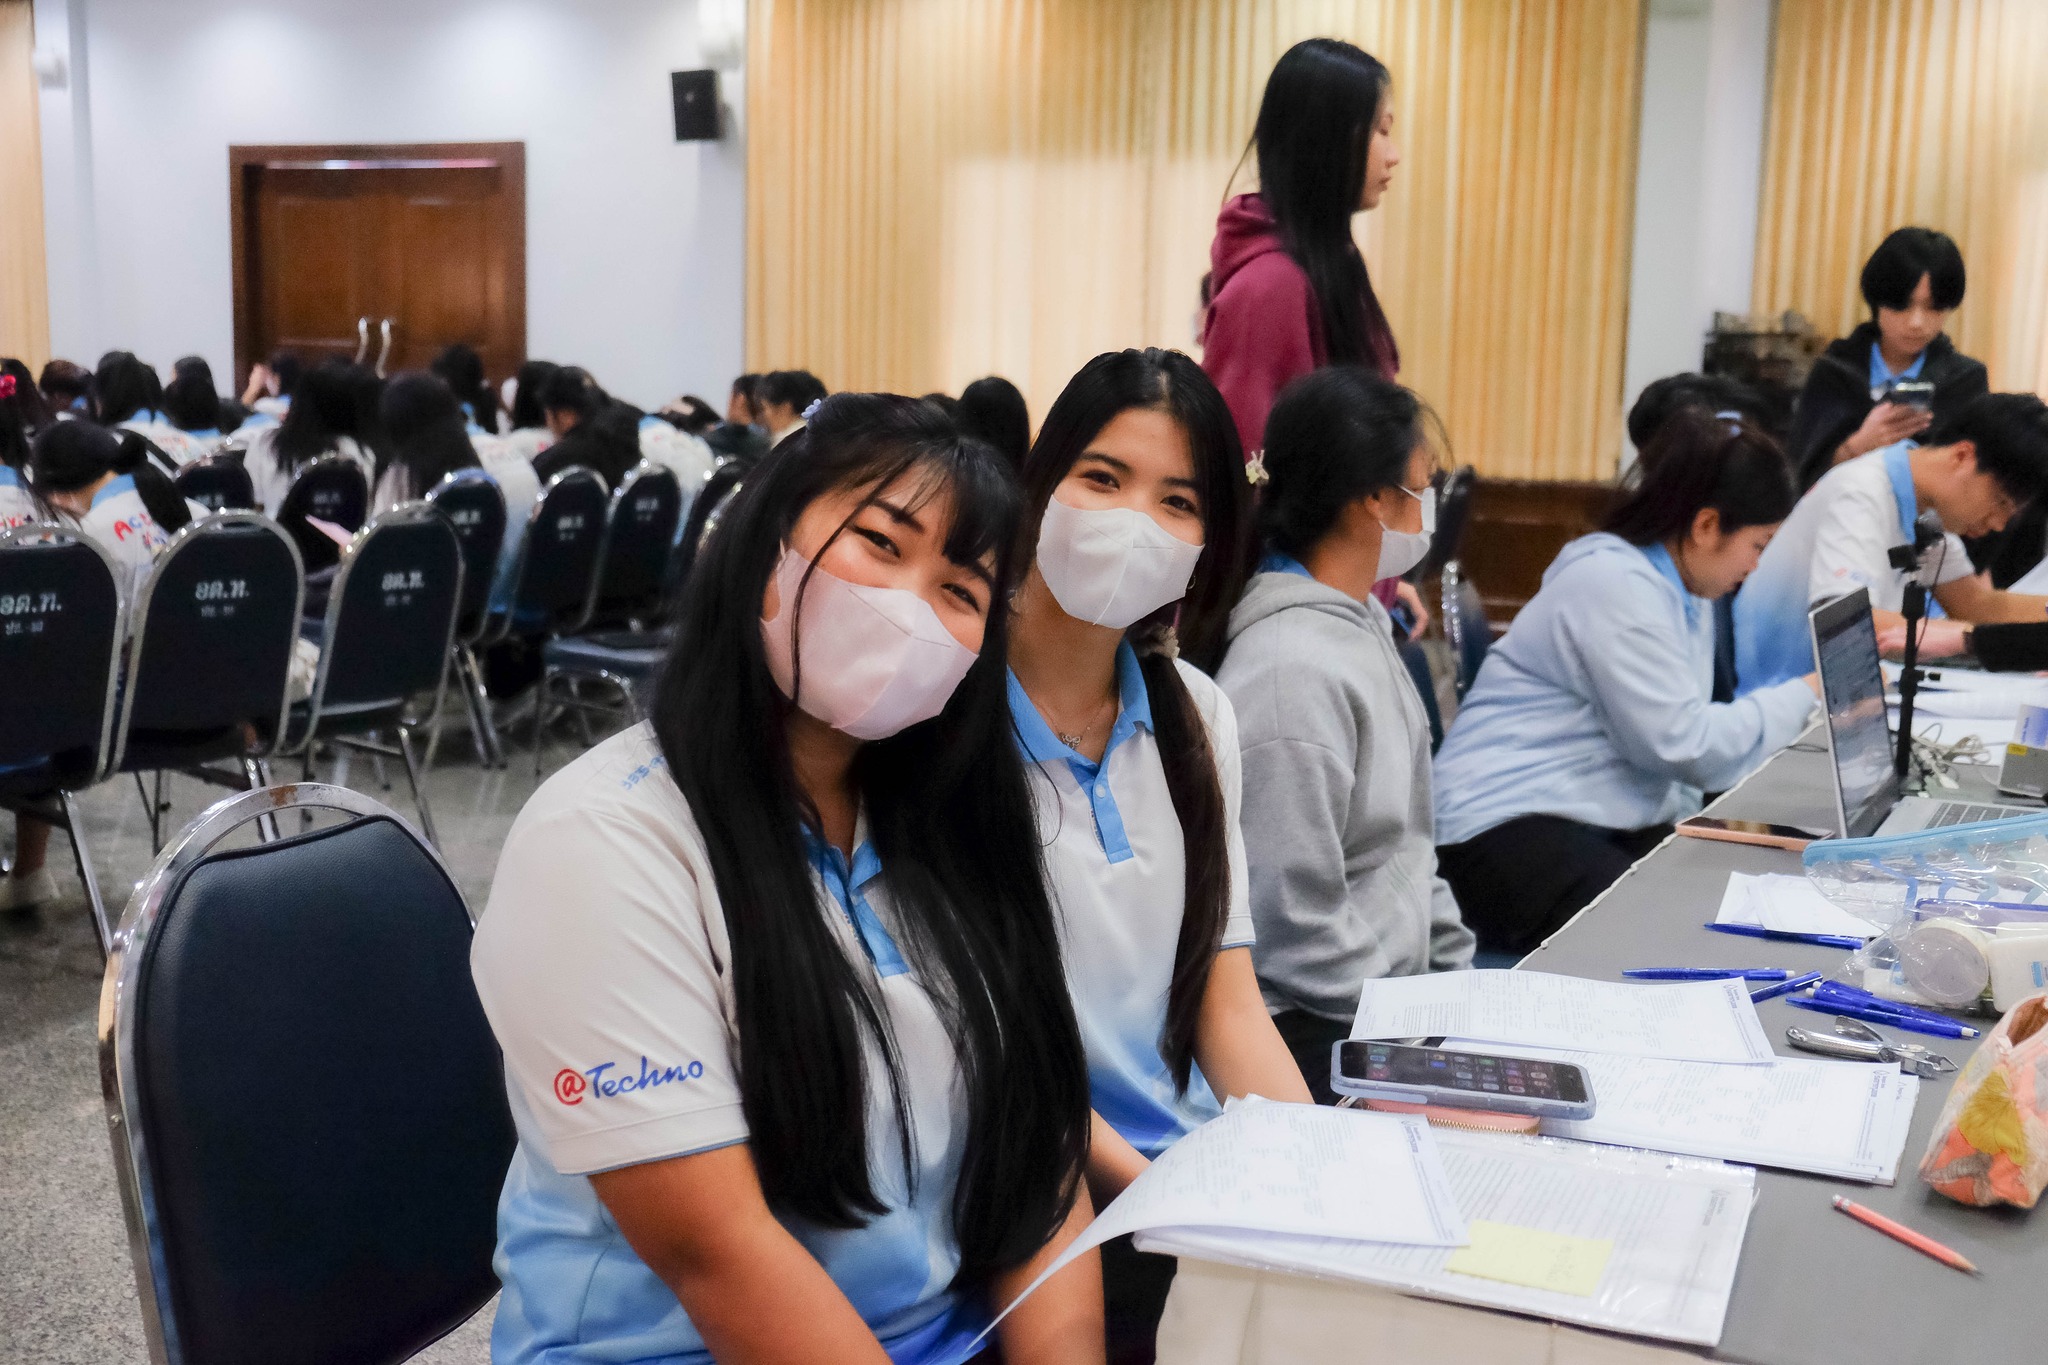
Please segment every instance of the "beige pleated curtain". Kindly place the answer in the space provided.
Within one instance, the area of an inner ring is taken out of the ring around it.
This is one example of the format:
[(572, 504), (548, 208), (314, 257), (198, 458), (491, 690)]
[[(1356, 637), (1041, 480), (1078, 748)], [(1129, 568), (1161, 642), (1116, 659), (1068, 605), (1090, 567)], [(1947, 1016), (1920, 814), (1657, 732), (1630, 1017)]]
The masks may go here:
[(1148, 343), (1192, 350), (1213, 225), (1273, 62), (1295, 40), (1324, 34), (1356, 41), (1391, 67), (1402, 164), (1382, 209), (1359, 220), (1361, 241), (1403, 352), (1402, 377), (1441, 410), (1458, 456), (1499, 477), (1608, 478), (1617, 466), (1641, 25), (1639, 0), (753, 0), (750, 17), (747, 350), (750, 368), (809, 367), (833, 387), (955, 392), (980, 374), (1003, 373), (1024, 388), (1036, 419), (1089, 355)]
[(2043, 0), (1779, 0), (1754, 303), (1759, 310), (1799, 309), (1830, 335), (1840, 335), (1869, 316), (1856, 284), (1864, 259), (1891, 229), (1909, 224), (1938, 228), (1958, 240), (1969, 270), (1969, 289), (1949, 333), (1962, 350), (1986, 362), (1994, 389), (2048, 391), (2048, 3)]
[(0, 0), (0, 356), (17, 357), (36, 370), (48, 357), (48, 321), (36, 77), (32, 68), (33, 32), (31, 0)]

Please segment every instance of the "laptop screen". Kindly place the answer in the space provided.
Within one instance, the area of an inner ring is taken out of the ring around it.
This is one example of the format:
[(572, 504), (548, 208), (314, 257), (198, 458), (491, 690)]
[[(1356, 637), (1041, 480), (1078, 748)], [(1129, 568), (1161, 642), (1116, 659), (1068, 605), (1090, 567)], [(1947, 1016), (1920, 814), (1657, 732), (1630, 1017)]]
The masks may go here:
[(1899, 800), (1900, 790), (1895, 770), (1874, 626), (1867, 591), (1862, 590), (1811, 610), (1810, 622), (1830, 737), (1844, 837), (1862, 838), (1874, 832)]

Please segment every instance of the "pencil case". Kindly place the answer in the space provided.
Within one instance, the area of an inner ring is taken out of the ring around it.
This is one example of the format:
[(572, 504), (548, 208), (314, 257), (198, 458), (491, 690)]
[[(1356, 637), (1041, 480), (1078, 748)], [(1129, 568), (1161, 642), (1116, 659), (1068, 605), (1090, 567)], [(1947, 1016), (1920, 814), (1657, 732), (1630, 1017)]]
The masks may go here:
[(1987, 1206), (2002, 1203), (2031, 1209), (2048, 1183), (2048, 991), (2028, 997), (2009, 1010), (1958, 1075), (1944, 1105), (1920, 1168), (1921, 1179), (1940, 1193), (1965, 1204)]

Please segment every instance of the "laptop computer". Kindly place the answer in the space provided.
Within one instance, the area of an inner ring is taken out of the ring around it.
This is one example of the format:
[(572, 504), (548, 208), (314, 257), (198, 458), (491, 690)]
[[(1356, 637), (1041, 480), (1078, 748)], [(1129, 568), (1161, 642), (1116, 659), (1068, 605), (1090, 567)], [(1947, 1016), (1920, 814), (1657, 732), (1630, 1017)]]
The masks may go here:
[(2043, 808), (1903, 795), (1894, 767), (1894, 736), (1889, 726), (1873, 618), (1867, 591), (1861, 590), (1810, 610), (1809, 623), (1826, 715), (1828, 747), (1834, 771), (1837, 812), (1842, 837), (1855, 838), (1990, 821), (2040, 813)]

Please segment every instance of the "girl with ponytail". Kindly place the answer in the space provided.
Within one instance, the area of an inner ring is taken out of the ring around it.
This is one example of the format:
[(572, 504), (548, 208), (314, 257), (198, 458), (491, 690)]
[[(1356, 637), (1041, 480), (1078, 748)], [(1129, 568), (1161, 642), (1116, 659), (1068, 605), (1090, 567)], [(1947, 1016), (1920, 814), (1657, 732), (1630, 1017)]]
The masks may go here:
[(206, 509), (181, 497), (165, 474), (148, 458), (149, 443), (135, 430), (105, 428), (83, 419), (53, 424), (36, 437), (29, 452), (28, 481), (34, 493), (65, 520), (102, 545), (133, 574), (131, 586), (140, 584), (156, 554), (168, 545), (173, 535)]
[[(1148, 1162), (1238, 1094), (1308, 1102), (1309, 1091), (1269, 1018), (1253, 972), (1245, 858), (1238, 829), (1240, 764), (1236, 724), (1228, 699), (1202, 671), (1220, 655), (1224, 626), (1245, 574), (1251, 499), (1230, 410), (1195, 361), (1175, 351), (1107, 352), (1086, 364), (1051, 408), (1023, 469), (1028, 502), (1018, 560), (1031, 563), (1015, 602), (1009, 697), (1018, 739), (1030, 764), (1032, 794), (1065, 952), (1068, 983), (1087, 1052), (1094, 1127), (1088, 1172), (1098, 1205), (1117, 1194)], [(1125, 1239), (1104, 1251), (1111, 1360), (1147, 1358), (1173, 1262), (1133, 1251)]]

